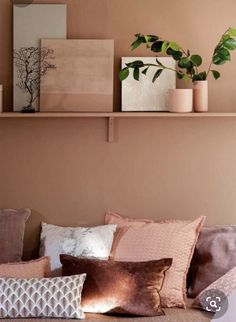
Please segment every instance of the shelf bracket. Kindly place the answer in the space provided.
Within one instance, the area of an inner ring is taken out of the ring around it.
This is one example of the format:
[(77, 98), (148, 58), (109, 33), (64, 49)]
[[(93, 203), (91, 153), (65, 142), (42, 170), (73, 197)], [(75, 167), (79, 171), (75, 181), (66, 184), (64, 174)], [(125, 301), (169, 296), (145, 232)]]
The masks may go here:
[(114, 134), (115, 122), (115, 118), (113, 117), (109, 117), (108, 120), (108, 142), (110, 143), (114, 142)]

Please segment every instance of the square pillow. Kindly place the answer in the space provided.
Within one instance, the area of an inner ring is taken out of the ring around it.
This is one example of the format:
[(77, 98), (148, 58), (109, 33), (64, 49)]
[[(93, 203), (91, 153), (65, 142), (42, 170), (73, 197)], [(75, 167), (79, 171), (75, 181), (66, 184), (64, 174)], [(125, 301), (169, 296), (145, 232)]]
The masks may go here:
[(23, 243), (25, 228), (25, 224), (29, 217), (31, 213), (30, 209), (24, 208), (26, 209), (13, 210), (15, 209), (0, 209), (0, 263), (17, 262), (21, 261), (22, 257), (23, 247)]
[(219, 226), (203, 227), (199, 236), (199, 237), (191, 264), (189, 276), (190, 284), (188, 291), (188, 297), (195, 297), (208, 286), (225, 274), (231, 269), (236, 266), (236, 226), (232, 225), (225, 225), (223, 226)]
[(136, 218), (136, 219), (125, 216), (114, 212), (108, 211), (105, 215), (105, 224), (115, 224), (119, 226), (136, 225), (141, 225), (147, 223), (152, 223), (155, 221), (148, 219), (140, 219)]
[(0, 318), (39, 318), (44, 317), (57, 318), (84, 319), (84, 314), (81, 308), (81, 295), (82, 289), (86, 275), (84, 274), (67, 277), (45, 278), (20, 279), (12, 278), (0, 278)]
[(35, 278), (46, 277), (49, 275), (50, 271), (50, 258), (48, 257), (43, 257), (36, 260), (34, 260), (26, 262), (10, 263), (6, 264), (0, 264), (0, 277), (4, 277), (23, 278)]
[[(211, 284), (206, 288), (197, 296), (192, 304), (193, 308), (194, 307), (200, 308), (207, 311), (206, 307), (208, 306), (206, 300), (207, 296), (215, 297), (215, 296), (219, 295), (219, 291), (223, 293), (226, 298), (228, 298), (232, 293), (236, 291), (236, 267), (234, 267), (225, 274)], [(210, 305), (208, 309), (211, 309)], [(212, 309), (214, 310), (214, 306)]]
[(113, 313), (129, 315), (148, 316), (163, 315), (159, 293), (162, 287), (165, 273), (171, 266), (172, 259), (163, 259), (155, 261), (143, 262), (127, 262), (103, 261), (94, 259), (78, 258), (66, 255), (61, 255), (61, 262), (63, 266), (63, 275), (69, 275), (86, 273), (86, 279), (83, 290), (82, 303), (82, 308), (84, 312), (99, 313)]
[(51, 267), (53, 275), (60, 275), (61, 265), (59, 255), (63, 253), (75, 256), (100, 258), (105, 260), (109, 258), (110, 253), (116, 229), (116, 225), (106, 225), (86, 228), (84, 227), (62, 227), (44, 223), (42, 223), (41, 241), (40, 250), (40, 256), (51, 256)]
[(157, 223), (149, 223), (139, 226), (119, 227), (118, 231), (119, 231), (115, 238), (111, 255), (111, 259), (118, 261), (144, 261), (155, 260), (163, 258), (172, 258), (173, 262), (171, 267), (166, 274), (166, 275), (163, 287), (160, 293), (163, 307), (186, 307), (186, 278), (187, 274), (199, 233), (205, 220), (205, 217), (200, 217), (193, 222), (187, 221), (173, 220), (169, 220)]

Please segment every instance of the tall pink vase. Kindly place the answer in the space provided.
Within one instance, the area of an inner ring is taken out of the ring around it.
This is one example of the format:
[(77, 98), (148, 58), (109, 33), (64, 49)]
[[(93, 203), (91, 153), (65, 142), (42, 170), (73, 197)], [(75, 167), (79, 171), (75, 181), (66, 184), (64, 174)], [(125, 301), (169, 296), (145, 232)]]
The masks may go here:
[(207, 112), (208, 110), (208, 81), (206, 80), (202, 81), (195, 81), (193, 84), (193, 107), (195, 112)]

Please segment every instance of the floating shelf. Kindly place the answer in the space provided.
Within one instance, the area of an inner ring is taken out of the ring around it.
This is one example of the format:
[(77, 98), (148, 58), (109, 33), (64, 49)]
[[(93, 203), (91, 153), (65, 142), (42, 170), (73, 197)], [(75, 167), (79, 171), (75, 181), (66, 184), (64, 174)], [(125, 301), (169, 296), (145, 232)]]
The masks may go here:
[(144, 118), (149, 117), (147, 118), (164, 117), (172, 118), (193, 117), (236, 117), (236, 112), (228, 112), (220, 113), (216, 112), (194, 113), (181, 113), (159, 112), (124, 112), (98, 113), (90, 112), (92, 113), (84, 112), (45, 112), (28, 113), (12, 112), (4, 112), (0, 114), (0, 118), (79, 118), (95, 118), (99, 117), (104, 118), (104, 117), (108, 118), (112, 117), (113, 118), (129, 118), (133, 117), (135, 118), (139, 117)]
[(0, 118), (19, 118), (23, 119), (30, 118), (108, 118), (108, 142), (114, 142), (114, 133), (115, 119), (118, 118), (207, 118), (211, 117), (215, 118), (236, 117), (236, 112), (231, 112), (219, 113), (215, 112), (195, 113), (181, 113), (159, 112), (124, 112), (96, 113), (90, 112), (92, 113), (84, 112), (53, 112), (55, 113), (47, 112), (48, 113), (42, 112), (31, 113), (9, 112), (0, 113)]

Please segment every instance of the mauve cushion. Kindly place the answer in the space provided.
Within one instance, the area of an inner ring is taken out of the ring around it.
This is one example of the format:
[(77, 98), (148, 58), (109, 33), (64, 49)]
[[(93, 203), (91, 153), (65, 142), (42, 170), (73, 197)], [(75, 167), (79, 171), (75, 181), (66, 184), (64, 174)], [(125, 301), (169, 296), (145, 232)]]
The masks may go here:
[(82, 293), (82, 307), (85, 312), (96, 313), (113, 313), (130, 315), (147, 316), (164, 315), (161, 305), (160, 297), (159, 293), (162, 287), (166, 271), (168, 270), (172, 263), (172, 259), (164, 259), (146, 262), (125, 262), (107, 261), (94, 259), (80, 258), (73, 257), (69, 255), (61, 255), (60, 257), (63, 268), (63, 276), (87, 273), (87, 275)]
[(236, 265), (236, 226), (213, 226), (211, 227), (203, 227), (199, 237), (191, 264), (189, 275), (190, 281), (190, 286), (188, 290), (188, 297), (195, 297), (208, 286), (226, 273)]
[(11, 209), (0, 209), (0, 263), (17, 262), (21, 261), (23, 249), (23, 241), (25, 228), (25, 224), (31, 213), (30, 209), (24, 209), (17, 210)]

